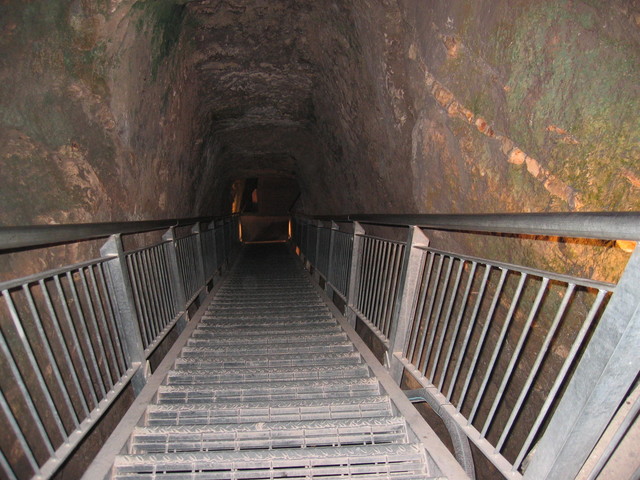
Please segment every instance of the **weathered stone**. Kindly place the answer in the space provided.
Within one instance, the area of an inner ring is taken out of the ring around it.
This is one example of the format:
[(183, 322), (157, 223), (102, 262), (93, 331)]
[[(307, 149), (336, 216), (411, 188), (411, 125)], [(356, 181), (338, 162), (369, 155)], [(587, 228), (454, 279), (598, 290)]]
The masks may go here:
[[(525, 161), (527, 157), (523, 151), (518, 148), (513, 148), (508, 155), (508, 162), (517, 165), (522, 165)], [(503, 147), (511, 145), (514, 143), (507, 139), (503, 140)]]

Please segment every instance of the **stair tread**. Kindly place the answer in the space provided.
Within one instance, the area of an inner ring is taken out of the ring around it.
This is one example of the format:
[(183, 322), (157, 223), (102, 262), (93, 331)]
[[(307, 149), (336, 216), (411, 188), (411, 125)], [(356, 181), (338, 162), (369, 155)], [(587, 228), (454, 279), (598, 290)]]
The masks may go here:
[(259, 410), (266, 411), (278, 409), (289, 409), (300, 408), (309, 410), (329, 407), (338, 408), (347, 406), (362, 405), (390, 405), (390, 400), (388, 396), (384, 395), (361, 395), (363, 396), (345, 397), (336, 397), (328, 399), (303, 399), (279, 400), (266, 404), (261, 401), (240, 401), (218, 402), (214, 405), (164, 405), (152, 404), (147, 407), (147, 412), (160, 411), (169, 411), (214, 410), (220, 411), (233, 409), (234, 410)]
[(312, 459), (326, 459), (332, 462), (338, 462), (342, 459), (355, 459), (360, 458), (366, 461), (377, 462), (387, 461), (391, 456), (396, 462), (402, 459), (411, 460), (422, 460), (422, 448), (416, 444), (392, 444), (390, 445), (370, 445), (335, 447), (322, 447), (306, 449), (285, 449), (265, 450), (259, 449), (246, 451), (203, 452), (181, 453), (128, 455), (120, 455), (116, 460), (115, 466), (152, 465), (158, 469), (168, 468), (176, 466), (189, 466), (200, 463), (205, 466), (210, 466), (215, 462), (215, 468), (221, 468), (225, 462), (254, 462), (282, 460), (282, 466), (293, 463), (297, 460)]
[(277, 257), (246, 257), (224, 281), (157, 391), (153, 403), (148, 405), (139, 425), (133, 429), (129, 442), (129, 453), (118, 455), (111, 478), (190, 480), (279, 478), (305, 478), (342, 479), (356, 477), (360, 480), (430, 478), (423, 445), (409, 443), (406, 420), (398, 415), (390, 399), (326, 304), (291, 258), (282, 254)]
[(177, 359), (173, 369), (188, 368), (198, 369), (201, 368), (246, 368), (288, 366), (321, 365), (327, 364), (334, 365), (358, 364), (362, 362), (362, 358), (358, 352), (348, 352), (346, 353), (312, 353), (302, 358), (296, 353), (291, 354), (267, 355), (256, 354), (230, 357), (226, 355), (201, 355), (197, 357), (181, 357)]

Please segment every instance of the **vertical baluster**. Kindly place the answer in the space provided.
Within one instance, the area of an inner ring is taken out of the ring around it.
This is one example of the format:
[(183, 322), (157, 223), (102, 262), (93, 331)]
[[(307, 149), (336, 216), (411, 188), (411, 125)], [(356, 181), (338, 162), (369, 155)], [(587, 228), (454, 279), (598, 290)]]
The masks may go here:
[(460, 308), (458, 314), (456, 322), (451, 338), (447, 354), (440, 381), (438, 385), (438, 390), (442, 392), (447, 376), (446, 377), (452, 355), (455, 348), (457, 339), (462, 323), (466, 309), (472, 285), (474, 281), (477, 264), (476, 262), (472, 262), (472, 264), (464, 294), (460, 304)]
[[(13, 377), (25, 404), (33, 420), (39, 435), (44, 443), (49, 455), (53, 455), (55, 449), (51, 439), (44, 425), (42, 416), (34, 404), (30, 393), (25, 385), (17, 365), (11, 353), (2, 331), (0, 331), (0, 352), (4, 357), (9, 368), (9, 372)], [(11, 422), (13, 414), (3, 395), (1, 398), (3, 403), (3, 409), (8, 413), (7, 416)], [(17, 431), (21, 431), (16, 422)]]
[(407, 351), (407, 358), (415, 364), (419, 363), (416, 353), (418, 353), (417, 348), (421, 325), (423, 317), (423, 312), (429, 289), (428, 288), (433, 270), (433, 266), (435, 257), (435, 253), (426, 250), (425, 253), (427, 258), (425, 267), (419, 281), (419, 299), (416, 303), (416, 307), (413, 313), (413, 329)]
[(356, 318), (354, 311), (357, 304), (359, 295), (358, 288), (361, 272), (360, 273), (361, 265), (364, 229), (362, 227), (359, 222), (354, 222), (353, 225), (354, 230), (353, 235), (353, 239), (351, 263), (350, 274), (347, 298), (348, 313), (347, 318), (351, 326), (355, 328)]
[(82, 354), (82, 349), (75, 329), (74, 324), (68, 305), (68, 301), (63, 290), (59, 276), (55, 275), (53, 278), (58, 296), (70, 334), (73, 345), (72, 351), (78, 352), (79, 363), (91, 397), (94, 403), (94, 407), (98, 404), (99, 400), (89, 372), (87, 363), (85, 358)]
[(467, 375), (458, 403), (457, 411), (461, 411), (463, 405), (466, 397), (471, 380), (474, 375), (476, 366), (485, 341), (486, 336), (489, 330), (498, 301), (501, 295), (503, 286), (509, 269), (503, 268), (502, 267), (499, 282), (494, 292), (493, 299), (488, 312), (485, 318), (485, 322), (478, 340), (476, 346), (473, 358), (470, 366)]
[(329, 253), (327, 265), (327, 283), (325, 286), (325, 291), (328, 291), (329, 284), (334, 289), (340, 290), (335, 278), (335, 269), (334, 265), (336, 258), (336, 232), (339, 228), (337, 224), (333, 221), (331, 221), (330, 237), (329, 242)]
[(370, 249), (371, 239), (367, 237), (362, 237), (362, 254), (358, 288), (357, 291), (359, 292), (355, 304), (360, 312), (362, 313), (368, 297), (368, 291), (367, 286), (369, 282), (371, 259)]
[[(425, 355), (424, 356), (424, 365), (421, 370), (424, 376), (430, 361), (431, 354), (440, 323), (440, 318), (445, 299), (447, 295), (449, 282), (453, 264), (453, 257), (448, 256), (444, 256), (444, 262), (448, 260), (444, 280), (439, 293), (440, 297), (436, 311), (433, 317), (433, 324), (430, 337)], [(432, 377), (429, 381), (433, 381)]]
[(386, 269), (389, 267), (386, 264), (386, 257), (387, 243), (380, 240), (373, 240), (374, 244), (373, 253), (373, 266), (372, 273), (369, 285), (371, 285), (367, 308), (367, 317), (379, 330), (381, 326), (381, 320), (379, 312), (379, 302), (384, 293), (382, 289), (383, 280), (386, 275)]
[(150, 313), (149, 323), (151, 326), (153, 333), (151, 339), (152, 344), (158, 336), (161, 330), (161, 313), (159, 309), (159, 305), (156, 300), (154, 278), (153, 272), (149, 261), (148, 250), (146, 248), (137, 252), (137, 256), (140, 263), (140, 269), (142, 273), (144, 289), (147, 300)]
[(136, 310), (136, 317), (139, 323), (138, 327), (141, 333), (141, 338), (143, 342), (143, 346), (148, 345), (151, 341), (152, 336), (147, 324), (146, 317), (147, 319), (146, 308), (139, 285), (139, 275), (137, 269), (137, 262), (135, 261), (136, 253), (125, 256), (128, 270), (130, 277), (130, 282), (132, 286), (132, 293)]
[(422, 315), (423, 323), (423, 328), (420, 340), (417, 345), (417, 354), (415, 366), (422, 371), (421, 363), (425, 362), (425, 369), (428, 359), (425, 359), (425, 347), (431, 325), (433, 309), (439, 290), (439, 286), (444, 259), (444, 255), (438, 254), (438, 261), (436, 273), (433, 279), (432, 287), (428, 284), (424, 285), (429, 299), (429, 305), (427, 311)]
[(100, 250), (101, 256), (111, 258), (105, 264), (108, 274), (107, 278), (110, 294), (114, 298), (117, 309), (116, 321), (119, 329), (122, 334), (123, 345), (128, 365), (137, 369), (131, 381), (132, 386), (136, 395), (141, 391), (146, 381), (143, 365), (145, 360), (138, 320), (134, 304), (132, 289), (126, 263), (120, 235), (112, 235)]
[(467, 331), (463, 342), (452, 378), (447, 395), (447, 400), (452, 402), (452, 396), (462, 364), (465, 358), (467, 349), (475, 324), (476, 320), (484, 295), (487, 283), (492, 267), (488, 265), (485, 265), (485, 270), (481, 285), (477, 296), (476, 303), (467, 327)]
[(540, 428), (544, 422), (551, 407), (560, 389), (564, 383), (566, 377), (578, 353), (605, 298), (606, 292), (603, 290), (599, 290), (586, 318), (576, 336), (570, 350), (538, 415), (513, 465), (514, 470), (518, 469), (528, 451)]
[(214, 277), (219, 268), (218, 260), (217, 256), (216, 239), (216, 230), (215, 221), (213, 221), (208, 224), (208, 228), (210, 233), (210, 245), (209, 245), (212, 263), (212, 275)]
[(403, 369), (402, 358), (407, 354), (408, 338), (416, 305), (424, 261), (424, 250), (428, 247), (429, 241), (420, 228), (413, 226), (409, 230), (406, 247), (404, 251), (403, 260), (400, 276), (399, 295), (399, 300), (396, 304), (393, 315), (395, 319), (392, 323), (393, 327), (390, 332), (390, 374), (399, 385), (402, 378)]
[(11, 466), (7, 460), (3, 452), (0, 450), (0, 472), (6, 480), (18, 480)]
[(503, 346), (503, 343), (521, 295), (527, 277), (527, 273), (520, 273), (520, 280), (511, 301), (510, 307), (501, 329), (498, 340), (497, 340), (483, 380), (479, 389), (480, 392), (475, 401), (468, 419), (468, 423), (472, 424), (482, 399), (500, 351)]
[(164, 299), (164, 291), (165, 285), (163, 284), (162, 277), (159, 265), (157, 261), (156, 254), (157, 246), (145, 249), (145, 255), (147, 263), (149, 267), (149, 271), (153, 286), (152, 291), (154, 302), (157, 307), (160, 332), (162, 332), (172, 317), (171, 313)]
[[(88, 415), (91, 409), (89, 406), (81, 386), (79, 378), (72, 361), (70, 352), (59, 324), (59, 320), (54, 308), (52, 300), (48, 291), (44, 280), (40, 280), (39, 284), (44, 296), (47, 308), (54, 330), (55, 336), (59, 341), (63, 354), (64, 359), (70, 371), (72, 380), (77, 391), (78, 397), (80, 398), (84, 416)], [(82, 364), (82, 371), (85, 375), (86, 378), (88, 375)]]
[[(401, 280), (402, 271), (402, 263), (405, 249), (405, 245), (394, 244), (393, 249), (392, 266), (391, 271), (392, 273), (388, 290), (389, 294), (387, 303), (385, 307), (384, 316), (385, 319), (383, 331), (385, 336), (389, 337), (391, 328), (396, 328), (393, 324), (395, 321), (393, 314), (396, 304), (399, 300), (398, 287)], [(406, 356), (407, 351), (405, 348), (404, 352)], [(410, 326), (406, 327), (410, 329)]]
[(206, 272), (205, 257), (203, 251), (202, 243), (205, 235), (202, 231), (200, 222), (193, 225), (191, 232), (195, 235), (195, 251), (194, 251), (198, 276), (199, 283), (199, 287), (203, 286), (206, 282)]
[[(512, 354), (510, 361), (504, 374), (503, 378), (487, 418), (483, 427), (483, 431), (487, 432), (491, 424), (494, 415), (499, 405), (505, 390), (509, 382), (514, 369), (529, 332), (532, 323), (536, 316), (547, 287), (549, 279), (545, 277), (543, 279), (527, 319), (520, 334), (518, 342)], [(496, 451), (500, 450), (498, 447)]]
[[(27, 460), (34, 473), (39, 471), (38, 463), (31, 448), (20, 427), (2, 391), (0, 389), (0, 408), (4, 413), (10, 428), (14, 434), (21, 451), (24, 453)], [(41, 423), (38, 418), (36, 422), (37, 427), (43, 439), (47, 438), (43, 428), (41, 430)], [(27, 401), (27, 405), (31, 414), (37, 415), (34, 405), (28, 405), (30, 397)], [(4, 343), (4, 339), (0, 331), (0, 344)]]
[(114, 303), (109, 295), (105, 277), (105, 267), (104, 263), (97, 264), (97, 278), (99, 282), (101, 291), (104, 293), (99, 296), (107, 307), (105, 313), (109, 313), (106, 324), (108, 328), (110, 336), (114, 345), (116, 356), (120, 370), (118, 375), (123, 375), (127, 369), (126, 361), (123, 356), (124, 349), (122, 344), (121, 333), (117, 328), (116, 315), (117, 315), (114, 309)]
[[(76, 307), (76, 312), (78, 316), (78, 329), (85, 343), (90, 360), (89, 365), (95, 376), (101, 395), (100, 400), (105, 397), (107, 389), (105, 387), (104, 380), (100, 371), (97, 358), (93, 344), (89, 336), (86, 324), (86, 320), (78, 295), (73, 276), (71, 272), (66, 272), (66, 276), (72, 296), (73, 302)], [(82, 355), (82, 350), (80, 352)]]
[(377, 312), (377, 316), (379, 319), (379, 328), (383, 335), (388, 336), (388, 325), (390, 321), (387, 315), (387, 309), (388, 305), (393, 303), (393, 297), (395, 293), (393, 286), (394, 279), (396, 275), (396, 257), (398, 246), (390, 242), (384, 242), (383, 257), (382, 263), (383, 267), (380, 280), (380, 286), (378, 295), (380, 298), (376, 306)]
[(187, 301), (180, 273), (177, 256), (176, 245), (175, 230), (172, 226), (162, 237), (166, 244), (166, 249), (169, 270), (172, 289), (175, 294), (175, 304), (176, 312), (181, 312), (185, 310)]
[[(67, 434), (61, 418), (52, 396), (50, 389), (45, 380), (32, 348), (23, 327), (23, 322), (19, 315), (8, 290), (3, 290), (2, 294), (8, 307), (13, 324), (20, 340), (31, 370), (35, 375), (36, 382), (43, 395), (48, 410), (53, 418), (54, 421), (62, 438), (66, 439)], [(16, 381), (21, 381), (23, 377), (16, 377)], [(10, 355), (5, 354), (8, 360)]]
[(58, 364), (55, 359), (49, 342), (44, 330), (41, 318), (30, 290), (28, 284), (24, 284), (22, 288), (27, 300), (38, 336), (43, 347), (43, 350), (47, 358), (47, 362), (51, 367), (55, 381), (62, 395), (66, 407), (71, 417), (75, 427), (79, 426), (80, 421), (62, 377)]
[(442, 330), (434, 358), (434, 360), (429, 377), (432, 383), (435, 383), (435, 376), (441, 353), (448, 329), (455, 302), (457, 297), (464, 267), (465, 261), (459, 258), (459, 264), (456, 272), (453, 289), (450, 298), (449, 303)]
[(94, 297), (96, 299), (96, 303), (98, 315), (97, 317), (105, 337), (107, 345), (112, 361), (112, 374), (115, 374), (112, 380), (115, 383), (123, 372), (118, 370), (118, 360), (109, 328), (108, 329), (106, 313), (104, 309), (103, 300), (99, 291), (94, 270), (100, 266), (98, 265), (93, 265), (88, 268), (90, 282)]
[[(83, 292), (89, 313), (89, 319), (96, 334), (96, 341), (100, 358), (104, 359), (103, 363), (106, 370), (106, 375), (110, 382), (106, 385), (105, 384), (106, 390), (110, 390), (113, 385), (113, 377), (104, 345), (100, 330), (98, 325), (97, 318), (92, 299), (90, 294), (87, 280), (83, 269), (82, 268), (78, 271), (80, 276), (82, 291)], [(100, 362), (98, 358), (97, 366), (100, 367)]]
[(500, 449), (509, 435), (512, 427), (515, 421), (518, 416), (523, 403), (536, 376), (558, 326), (564, 314), (575, 289), (575, 284), (569, 284), (565, 292), (565, 295), (557, 312), (551, 326), (546, 335), (543, 344), (537, 354), (534, 364), (531, 368), (528, 377), (512, 410), (510, 416), (499, 440), (497, 448)]

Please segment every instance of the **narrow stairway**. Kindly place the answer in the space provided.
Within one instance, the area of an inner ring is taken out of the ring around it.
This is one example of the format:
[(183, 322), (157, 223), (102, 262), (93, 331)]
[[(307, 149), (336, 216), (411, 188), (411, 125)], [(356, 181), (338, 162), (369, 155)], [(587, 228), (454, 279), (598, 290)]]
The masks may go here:
[(128, 442), (128, 452), (117, 457), (113, 470), (113, 479), (240, 479), (311, 478), (406, 479), (431, 478), (422, 445), (411, 444), (404, 418), (398, 416), (390, 398), (381, 392), (381, 386), (304, 273), (284, 245), (247, 246), (241, 261), (226, 279), (149, 406)]

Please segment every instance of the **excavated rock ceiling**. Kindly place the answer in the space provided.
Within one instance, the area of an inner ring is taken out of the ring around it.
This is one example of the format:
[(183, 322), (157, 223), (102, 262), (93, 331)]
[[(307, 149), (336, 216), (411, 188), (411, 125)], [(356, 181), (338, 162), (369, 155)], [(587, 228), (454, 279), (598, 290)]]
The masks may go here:
[(211, 126), (211, 133), (222, 146), (227, 161), (223, 167), (239, 176), (262, 170), (289, 172), (295, 167), (290, 154), (292, 142), (301, 135), (305, 135), (313, 118), (311, 92), (314, 84), (315, 70), (309, 56), (305, 31), (311, 9), (320, 6), (317, 2), (276, 1), (260, 2), (230, 2), (214, 0), (206, 0), (188, 4), (189, 13), (198, 25), (196, 37), (197, 47), (196, 69), (201, 87), (201, 102)]

